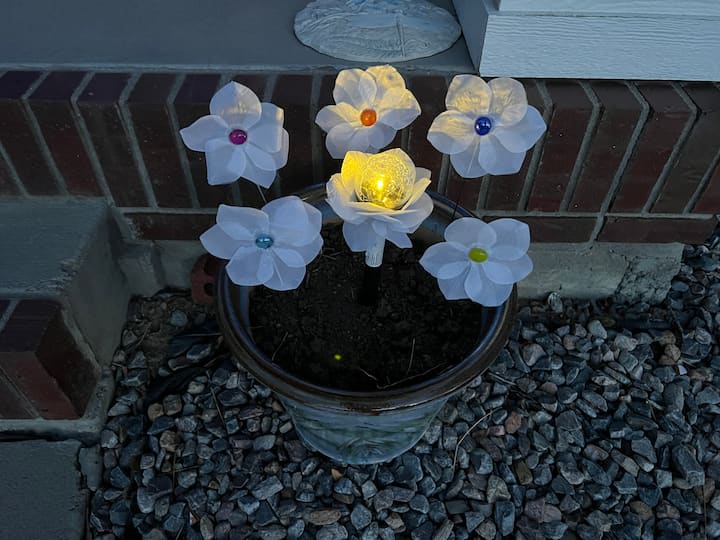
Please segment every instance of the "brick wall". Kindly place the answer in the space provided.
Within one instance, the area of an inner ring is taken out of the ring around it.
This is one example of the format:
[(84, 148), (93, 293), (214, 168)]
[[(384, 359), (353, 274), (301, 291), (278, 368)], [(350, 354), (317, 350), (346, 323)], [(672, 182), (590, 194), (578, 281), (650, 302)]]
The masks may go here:
[[(530, 102), (544, 114), (549, 130), (528, 156), (517, 175), (470, 180), (459, 179), (445, 158), (425, 140), (431, 120), (444, 109), (444, 97), (451, 74), (411, 72), (404, 73), (424, 112), (396, 141), (417, 163), (433, 171), (433, 188), (487, 217), (504, 215), (523, 218), (531, 227), (534, 242), (702, 242), (715, 228), (720, 205), (720, 90), (713, 83), (690, 83), (548, 80), (524, 80)], [(330, 103), (335, 72), (212, 74), (40, 72), (14, 71), (0, 76), (0, 197), (104, 197), (116, 207), (136, 238), (159, 240), (192, 240), (212, 224), (217, 204), (262, 205), (255, 186), (244, 180), (230, 186), (211, 187), (206, 183), (204, 155), (184, 148), (177, 131), (208, 112), (209, 99), (221, 85), (232, 79), (251, 87), (264, 101), (271, 101), (285, 109), (285, 125), (291, 135), (290, 157), (275, 190), (285, 194), (325, 180), (340, 167), (324, 150), (324, 135), (313, 121), (318, 108)]]

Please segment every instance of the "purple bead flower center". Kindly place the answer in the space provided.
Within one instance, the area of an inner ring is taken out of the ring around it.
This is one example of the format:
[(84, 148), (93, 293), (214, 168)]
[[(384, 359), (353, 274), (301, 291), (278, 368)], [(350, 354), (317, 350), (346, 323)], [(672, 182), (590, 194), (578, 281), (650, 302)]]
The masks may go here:
[(491, 131), (492, 127), (492, 120), (488, 117), (482, 116), (476, 119), (475, 126), (475, 130), (477, 134), (481, 136), (486, 135)]
[(247, 140), (248, 136), (246, 131), (240, 129), (236, 129), (231, 131), (228, 137), (231, 143), (236, 145), (240, 145), (244, 144)]

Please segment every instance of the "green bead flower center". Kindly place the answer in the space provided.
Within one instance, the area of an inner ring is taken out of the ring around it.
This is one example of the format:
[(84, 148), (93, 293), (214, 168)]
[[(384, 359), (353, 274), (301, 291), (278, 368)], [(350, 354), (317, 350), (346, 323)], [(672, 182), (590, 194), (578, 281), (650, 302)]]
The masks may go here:
[(468, 256), (470, 260), (474, 262), (481, 263), (485, 262), (488, 258), (488, 254), (483, 248), (474, 247), (469, 250)]

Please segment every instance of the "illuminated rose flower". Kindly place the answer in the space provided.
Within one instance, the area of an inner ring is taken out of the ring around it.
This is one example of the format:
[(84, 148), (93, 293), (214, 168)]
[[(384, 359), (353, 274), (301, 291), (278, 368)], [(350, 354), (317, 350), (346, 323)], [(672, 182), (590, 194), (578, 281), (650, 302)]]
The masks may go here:
[(190, 149), (205, 152), (209, 185), (214, 185), (230, 183), (242, 177), (260, 186), (268, 188), (273, 182), (278, 169), (284, 167), (287, 161), (289, 141), (288, 132), (283, 128), (284, 114), (282, 109), (270, 103), (261, 103), (255, 94), (248, 88), (235, 82), (231, 82), (219, 90), (210, 101), (210, 115), (202, 117), (189, 126), (179, 131), (183, 140)]
[(404, 80), (395, 68), (388, 65), (371, 67), (366, 70), (356, 69), (343, 70), (337, 76), (333, 96), (336, 104), (327, 106), (321, 109), (316, 116), (316, 123), (327, 133), (326, 146), (332, 158), (342, 159), (348, 151), (375, 153), (389, 144), (394, 138), (398, 130), (405, 128), (420, 114), (419, 104), (411, 92), (406, 89)]
[(388, 240), (399, 247), (406, 248), (412, 245), (408, 235), (416, 230), (432, 211), (432, 201), (425, 191), (430, 182), (430, 172), (426, 169), (415, 167), (412, 161), (402, 150), (394, 149), (377, 154), (369, 154), (351, 151), (345, 156), (340, 173), (333, 175), (327, 185), (328, 202), (337, 215), (344, 220), (343, 229), (344, 238), (352, 251), (367, 251), (380, 240)]
[(238, 285), (263, 285), (276, 290), (288, 290), (297, 288), (305, 277), (306, 267), (319, 253), (323, 243), (320, 233), (322, 222), (321, 212), (295, 196), (288, 196), (271, 201), (260, 210), (248, 207), (220, 206), (217, 215), (217, 224), (201, 235), (200, 240), (207, 251), (217, 257), (229, 260), (226, 269), (231, 280)]
[(512, 174), (518, 172), (524, 160), (526, 151), (533, 146), (546, 129), (545, 123), (537, 109), (528, 105), (525, 89), (520, 82), (509, 78), (496, 78), (487, 83), (479, 77), (470, 75), (458, 75), (453, 79), (446, 96), (447, 110), (435, 118), (428, 133), (428, 139), (436, 149), (450, 156), (451, 163), (459, 175), (466, 178), (476, 178), (488, 174), (495, 175)]
[(530, 242), (529, 228), (526, 224), (510, 218), (498, 219), (488, 224), (476, 218), (462, 218), (453, 222), (447, 227), (444, 235), (446, 241), (434, 245), (427, 249), (419, 263), (432, 275), (436, 277), (443, 295), (449, 300), (468, 298), (477, 303), (490, 307), (501, 305), (509, 296), (515, 283), (525, 278), (532, 271), (533, 265), (527, 253)]

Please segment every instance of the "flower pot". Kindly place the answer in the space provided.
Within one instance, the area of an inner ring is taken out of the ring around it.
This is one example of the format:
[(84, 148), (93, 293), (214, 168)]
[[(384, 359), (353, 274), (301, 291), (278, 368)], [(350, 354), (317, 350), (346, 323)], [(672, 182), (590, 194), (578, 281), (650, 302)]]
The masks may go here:
[[(308, 446), (338, 461), (351, 464), (364, 464), (388, 461), (412, 447), (421, 437), (449, 397), (458, 392), (489, 367), (505, 344), (514, 320), (517, 298), (516, 289), (504, 304), (495, 308), (484, 308), (477, 329), (477, 343), (474, 350), (453, 367), (437, 375), (406, 387), (364, 392), (344, 391), (309, 383), (281, 369), (253, 340), (249, 318), (250, 288), (233, 285), (225, 271), (218, 274), (216, 292), (218, 315), (224, 336), (239, 366), (247, 370), (259, 381), (274, 391), (286, 408), (302, 441)], [(454, 218), (472, 216), (469, 212), (440, 196), (431, 193), (434, 205), (433, 212), (412, 237), (428, 243), (440, 241), (445, 228)], [(322, 211), (324, 224), (339, 221), (326, 201), (324, 186), (311, 188), (298, 196)]]

